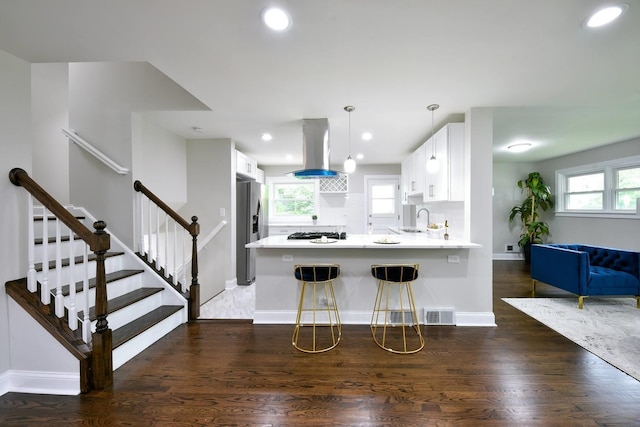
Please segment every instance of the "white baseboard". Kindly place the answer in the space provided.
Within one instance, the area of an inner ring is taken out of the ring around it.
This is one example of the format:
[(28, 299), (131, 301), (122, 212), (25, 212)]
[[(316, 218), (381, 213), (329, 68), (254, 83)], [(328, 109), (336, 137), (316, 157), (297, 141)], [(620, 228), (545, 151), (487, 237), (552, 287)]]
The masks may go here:
[(64, 395), (76, 395), (80, 394), (80, 377), (78, 373), (42, 372), (31, 371), (9, 370), (0, 377), (0, 395), (10, 392), (37, 394)]
[[(495, 322), (495, 315), (491, 312), (455, 312), (456, 326), (469, 327), (493, 327), (497, 326)], [(256, 310), (254, 314), (253, 324), (295, 324), (296, 311), (260, 311)], [(371, 312), (341, 311), (340, 314), (341, 323), (347, 325), (369, 325), (371, 321)]]
[(518, 252), (516, 253), (493, 253), (492, 259), (495, 260), (524, 260), (524, 256), (522, 253)]
[(225, 290), (228, 290), (233, 289), (238, 286), (237, 283), (237, 278), (233, 278), (235, 279), (227, 280), (225, 282)]

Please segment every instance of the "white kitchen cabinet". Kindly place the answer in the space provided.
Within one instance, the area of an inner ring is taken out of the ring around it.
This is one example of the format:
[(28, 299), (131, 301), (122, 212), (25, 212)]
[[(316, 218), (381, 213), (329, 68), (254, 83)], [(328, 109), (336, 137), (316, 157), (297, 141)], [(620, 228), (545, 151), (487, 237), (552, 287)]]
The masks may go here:
[(427, 145), (423, 144), (411, 155), (411, 168), (410, 195), (419, 195), (423, 194), (425, 187), (425, 171), (426, 159), (425, 154)]
[(257, 162), (248, 156), (241, 152), (236, 149), (236, 173), (243, 176), (255, 179), (258, 177), (257, 166)]
[(425, 143), (427, 155), (430, 159), (435, 143), (435, 154), (439, 164), (439, 170), (434, 173), (426, 173), (425, 186), (423, 197), (423, 202), (442, 201), (460, 201), (464, 200), (464, 123), (451, 123), (446, 125), (437, 132)]
[(402, 204), (405, 205), (410, 204), (409, 198), (411, 177), (411, 162), (412, 160), (410, 156), (407, 156), (401, 163), (401, 186)]

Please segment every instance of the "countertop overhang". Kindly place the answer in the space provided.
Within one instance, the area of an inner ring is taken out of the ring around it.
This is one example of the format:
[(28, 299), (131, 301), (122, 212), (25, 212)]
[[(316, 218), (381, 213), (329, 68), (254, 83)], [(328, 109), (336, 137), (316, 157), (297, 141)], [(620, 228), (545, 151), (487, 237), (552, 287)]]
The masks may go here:
[(289, 240), (285, 235), (271, 236), (245, 245), (246, 248), (268, 249), (270, 248), (293, 249), (450, 249), (481, 248), (482, 245), (468, 241), (460, 240), (454, 240), (434, 239), (419, 235), (401, 234), (403, 235), (375, 234), (371, 235), (365, 234), (358, 234), (354, 235), (348, 235), (346, 239), (333, 241), (330, 243), (316, 243), (310, 240)]

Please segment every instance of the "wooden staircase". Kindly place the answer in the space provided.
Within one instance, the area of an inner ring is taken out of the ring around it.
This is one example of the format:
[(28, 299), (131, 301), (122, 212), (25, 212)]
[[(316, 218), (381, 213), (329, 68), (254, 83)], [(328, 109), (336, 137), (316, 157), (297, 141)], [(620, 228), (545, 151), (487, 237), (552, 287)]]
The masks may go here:
[[(107, 287), (107, 311), (108, 327), (112, 330), (113, 366), (115, 370), (181, 324), (188, 321), (188, 301), (147, 263), (112, 235), (110, 249), (105, 255), (105, 268)], [(91, 363), (87, 362), (90, 357), (91, 343), (87, 344), (82, 339), (81, 327), (74, 331), (70, 330), (67, 322), (55, 315), (54, 303), (56, 294), (61, 293), (64, 300), (65, 311), (85, 298), (84, 292), (88, 292), (90, 305), (88, 318), (93, 332), (96, 327), (95, 291), (96, 277), (91, 277), (88, 282), (88, 289), (84, 290), (82, 281), (69, 285), (70, 256), (60, 262), (50, 261), (47, 279), (51, 293), (51, 304), (43, 304), (38, 293), (28, 291), (26, 278), (6, 283), (6, 292), (81, 362), (80, 391), (84, 392), (91, 389)], [(61, 248), (56, 248), (55, 216), (44, 218), (34, 216), (36, 236), (42, 236), (42, 226), (47, 230), (49, 259), (55, 259), (55, 252), (66, 254), (75, 253), (73, 268), (84, 268), (82, 254), (74, 252), (76, 245), (79, 251), (84, 243), (75, 237), (61, 236)], [(36, 245), (35, 260), (42, 259), (45, 239), (39, 237), (35, 239)], [(39, 286), (45, 279), (42, 263), (36, 263), (35, 268)], [(93, 219), (87, 220), (89, 215), (74, 208), (74, 216), (84, 223)], [(88, 272), (95, 272), (95, 255), (88, 255)], [(77, 315), (80, 326), (85, 319), (85, 310), (79, 310)], [(75, 287), (75, 301), (71, 297), (71, 286)], [(58, 279), (62, 281), (59, 292), (56, 287)], [(72, 253), (68, 245), (74, 246)]]

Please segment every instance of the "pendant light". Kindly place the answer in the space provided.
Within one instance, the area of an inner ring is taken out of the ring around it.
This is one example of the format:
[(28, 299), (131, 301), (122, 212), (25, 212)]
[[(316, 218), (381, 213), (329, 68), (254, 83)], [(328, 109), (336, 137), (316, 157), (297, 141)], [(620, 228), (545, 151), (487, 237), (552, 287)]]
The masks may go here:
[(436, 142), (433, 138), (434, 132), (434, 112), (439, 108), (439, 104), (432, 104), (426, 107), (432, 114), (432, 127), (431, 131), (432, 149), (432, 154), (430, 158), (426, 164), (426, 171), (431, 174), (438, 172), (440, 166), (435, 154), (436, 152)]
[(348, 138), (349, 142), (349, 153), (347, 158), (344, 163), (344, 169), (345, 173), (349, 174), (355, 172), (356, 168), (356, 162), (351, 156), (351, 112), (356, 108), (352, 106), (345, 106), (343, 109), (349, 113), (349, 134)]

